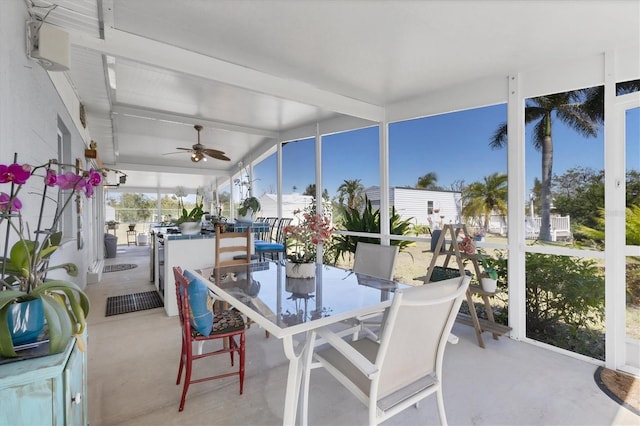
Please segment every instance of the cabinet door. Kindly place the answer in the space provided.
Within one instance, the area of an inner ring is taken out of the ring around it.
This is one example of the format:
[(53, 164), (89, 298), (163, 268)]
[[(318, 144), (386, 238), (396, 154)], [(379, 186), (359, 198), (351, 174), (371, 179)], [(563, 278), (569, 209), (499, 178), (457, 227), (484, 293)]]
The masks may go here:
[(86, 400), (87, 396), (86, 389), (85, 353), (80, 351), (76, 346), (73, 351), (64, 370), (64, 387), (65, 399), (64, 403), (65, 417), (65, 425), (81, 426), (87, 424), (86, 413), (87, 404)]
[(49, 379), (37, 380), (30, 383), (4, 388), (0, 390), (0, 425), (10, 425), (14, 426), (25, 425), (52, 425), (58, 423), (54, 419), (54, 405), (52, 388), (55, 388), (55, 380)]

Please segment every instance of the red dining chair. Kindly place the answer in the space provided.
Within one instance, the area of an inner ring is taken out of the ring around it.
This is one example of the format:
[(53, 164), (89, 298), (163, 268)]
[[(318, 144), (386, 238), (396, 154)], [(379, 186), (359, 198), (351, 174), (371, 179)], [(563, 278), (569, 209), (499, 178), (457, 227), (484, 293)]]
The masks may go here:
[[(179, 411), (183, 411), (188, 389), (191, 384), (238, 375), (240, 384), (240, 394), (243, 394), (243, 387), (245, 367), (245, 325), (240, 313), (234, 310), (208, 311), (201, 315), (199, 314), (194, 315), (195, 306), (190, 303), (189, 287), (203, 285), (205, 290), (198, 293), (207, 296), (208, 292), (205, 284), (200, 282), (197, 278), (190, 283), (183, 273), (180, 267), (173, 267), (176, 284), (176, 291), (180, 322), (182, 330), (182, 344), (180, 364), (176, 384), (180, 385), (183, 369), (185, 373), (184, 382)], [(193, 361), (215, 355), (229, 353), (232, 367), (234, 363), (234, 355), (237, 351), (239, 358), (238, 371), (231, 372), (195, 379), (191, 378)], [(193, 352), (193, 343), (217, 339), (228, 340), (227, 344), (221, 349), (195, 354)], [(212, 330), (208, 333), (203, 334), (195, 328), (203, 330), (203, 324), (205, 331)], [(211, 307), (211, 301), (198, 300), (206, 304)], [(206, 323), (202, 323), (203, 319)]]

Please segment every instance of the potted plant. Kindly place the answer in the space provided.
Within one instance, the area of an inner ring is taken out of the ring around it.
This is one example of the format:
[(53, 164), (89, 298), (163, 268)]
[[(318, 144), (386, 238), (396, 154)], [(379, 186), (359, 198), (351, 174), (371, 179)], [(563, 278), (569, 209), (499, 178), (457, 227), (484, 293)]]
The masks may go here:
[(244, 222), (253, 222), (253, 215), (261, 210), (261, 205), (259, 201), (256, 197), (251, 196), (244, 199), (240, 206), (238, 210), (239, 215), (238, 220)]
[(198, 234), (201, 230), (201, 222), (202, 218), (206, 213), (203, 208), (203, 201), (196, 199), (196, 204), (194, 208), (189, 211), (185, 208), (182, 197), (184, 196), (184, 190), (179, 187), (176, 192), (179, 201), (180, 215), (174, 222), (174, 224), (180, 227), (182, 234)]
[(298, 218), (298, 223), (293, 225), (286, 226), (283, 231), (285, 236), (286, 256), (288, 260), (286, 267), (286, 276), (294, 278), (310, 278), (315, 277), (315, 272), (317, 257), (317, 245), (322, 244), (331, 237), (333, 230), (330, 217), (297, 210), (293, 212)]
[(482, 289), (486, 292), (491, 293), (495, 293), (497, 286), (498, 274), (496, 270), (490, 265), (486, 256), (480, 254), (480, 258), (484, 271), (480, 278), (480, 282)]
[(134, 223), (128, 225), (129, 232), (130, 231), (134, 231), (136, 226), (136, 224), (132, 224)]
[(480, 242), (484, 242), (485, 238), (485, 232), (484, 230), (480, 228), (474, 232), (473, 236), (474, 241)]
[[(10, 184), (8, 192), (0, 192), (0, 224), (6, 224), (6, 230), (3, 255), (0, 260), (0, 357), (16, 357), (15, 344), (36, 342), (46, 321), (50, 353), (58, 353), (65, 349), (70, 338), (75, 335), (81, 348), (86, 316), (89, 311), (89, 300), (85, 293), (74, 283), (64, 280), (47, 278), (48, 271), (63, 269), (71, 276), (76, 276), (78, 272), (76, 265), (69, 263), (51, 265), (51, 257), (58, 248), (63, 234), (57, 230), (64, 211), (82, 191), (88, 199), (93, 195), (93, 188), (101, 183), (101, 174), (93, 169), (77, 174), (71, 172), (56, 174), (57, 160), (51, 160), (45, 164), (33, 168), (27, 164), (19, 164), (15, 161), (10, 165), (0, 164), (0, 184)], [(17, 196), (29, 179), (39, 176), (45, 180), (40, 197), (40, 208), (36, 228), (31, 228), (22, 218), (22, 202)], [(52, 202), (56, 204), (52, 222), (47, 229), (43, 224), (44, 212), (51, 209), (46, 205)], [(55, 201), (59, 199), (55, 194), (47, 194), (48, 189), (53, 187), (67, 191), (59, 204)], [(24, 323), (35, 323), (33, 329), (23, 330), (12, 326)], [(30, 318), (21, 318), (22, 313), (28, 313)]]

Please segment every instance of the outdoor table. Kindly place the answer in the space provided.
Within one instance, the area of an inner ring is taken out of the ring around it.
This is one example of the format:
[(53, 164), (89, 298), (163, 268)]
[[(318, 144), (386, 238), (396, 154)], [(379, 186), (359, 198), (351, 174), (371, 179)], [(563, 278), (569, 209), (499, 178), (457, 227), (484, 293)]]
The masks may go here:
[[(354, 318), (382, 311), (391, 304), (392, 294), (398, 288), (409, 286), (321, 264), (316, 264), (316, 277), (311, 279), (298, 279), (285, 277), (285, 266), (278, 262), (256, 262), (246, 266), (238, 265), (222, 268), (220, 284), (211, 281), (213, 268), (197, 270), (215, 295), (240, 311), (275, 337), (282, 340), (285, 354), (289, 362), (283, 420), (284, 425), (293, 425), (296, 420), (299, 398), (303, 383), (304, 362), (308, 359), (310, 348), (307, 339), (311, 330)], [(299, 407), (303, 414), (300, 418), (305, 419), (306, 407)], [(293, 338), (298, 335), (299, 340)]]

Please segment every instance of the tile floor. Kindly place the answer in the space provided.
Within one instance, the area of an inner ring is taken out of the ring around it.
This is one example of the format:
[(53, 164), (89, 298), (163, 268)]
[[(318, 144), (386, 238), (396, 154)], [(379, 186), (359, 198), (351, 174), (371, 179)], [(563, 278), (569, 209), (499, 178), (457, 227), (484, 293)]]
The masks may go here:
[[(175, 385), (180, 349), (180, 331), (177, 317), (167, 317), (162, 308), (120, 315), (105, 317), (106, 297), (150, 290), (148, 247), (118, 246), (118, 255), (106, 263), (137, 263), (136, 269), (104, 274), (101, 283), (89, 285), (87, 289), (92, 305), (88, 320), (88, 345), (89, 423), (93, 425), (281, 425), (287, 365), (280, 342), (274, 338), (265, 338), (263, 331), (254, 325), (247, 333), (247, 362), (244, 394), (239, 396), (237, 378), (230, 378), (191, 386), (183, 413), (177, 411), (182, 386)], [(596, 365), (528, 344), (505, 338), (498, 340), (486, 339), (486, 349), (478, 348), (472, 328), (457, 324), (453, 330), (460, 338), (460, 342), (447, 348), (444, 370), (444, 393), (449, 425), (640, 425), (640, 418), (613, 401), (598, 388), (593, 379)], [(309, 423), (313, 425), (358, 425), (367, 423), (367, 410), (324, 371), (317, 370), (312, 373)], [(438, 424), (435, 402), (428, 398), (417, 409), (411, 408), (386, 422), (390, 425)], [(222, 359), (212, 368), (225, 369), (229, 363)]]

